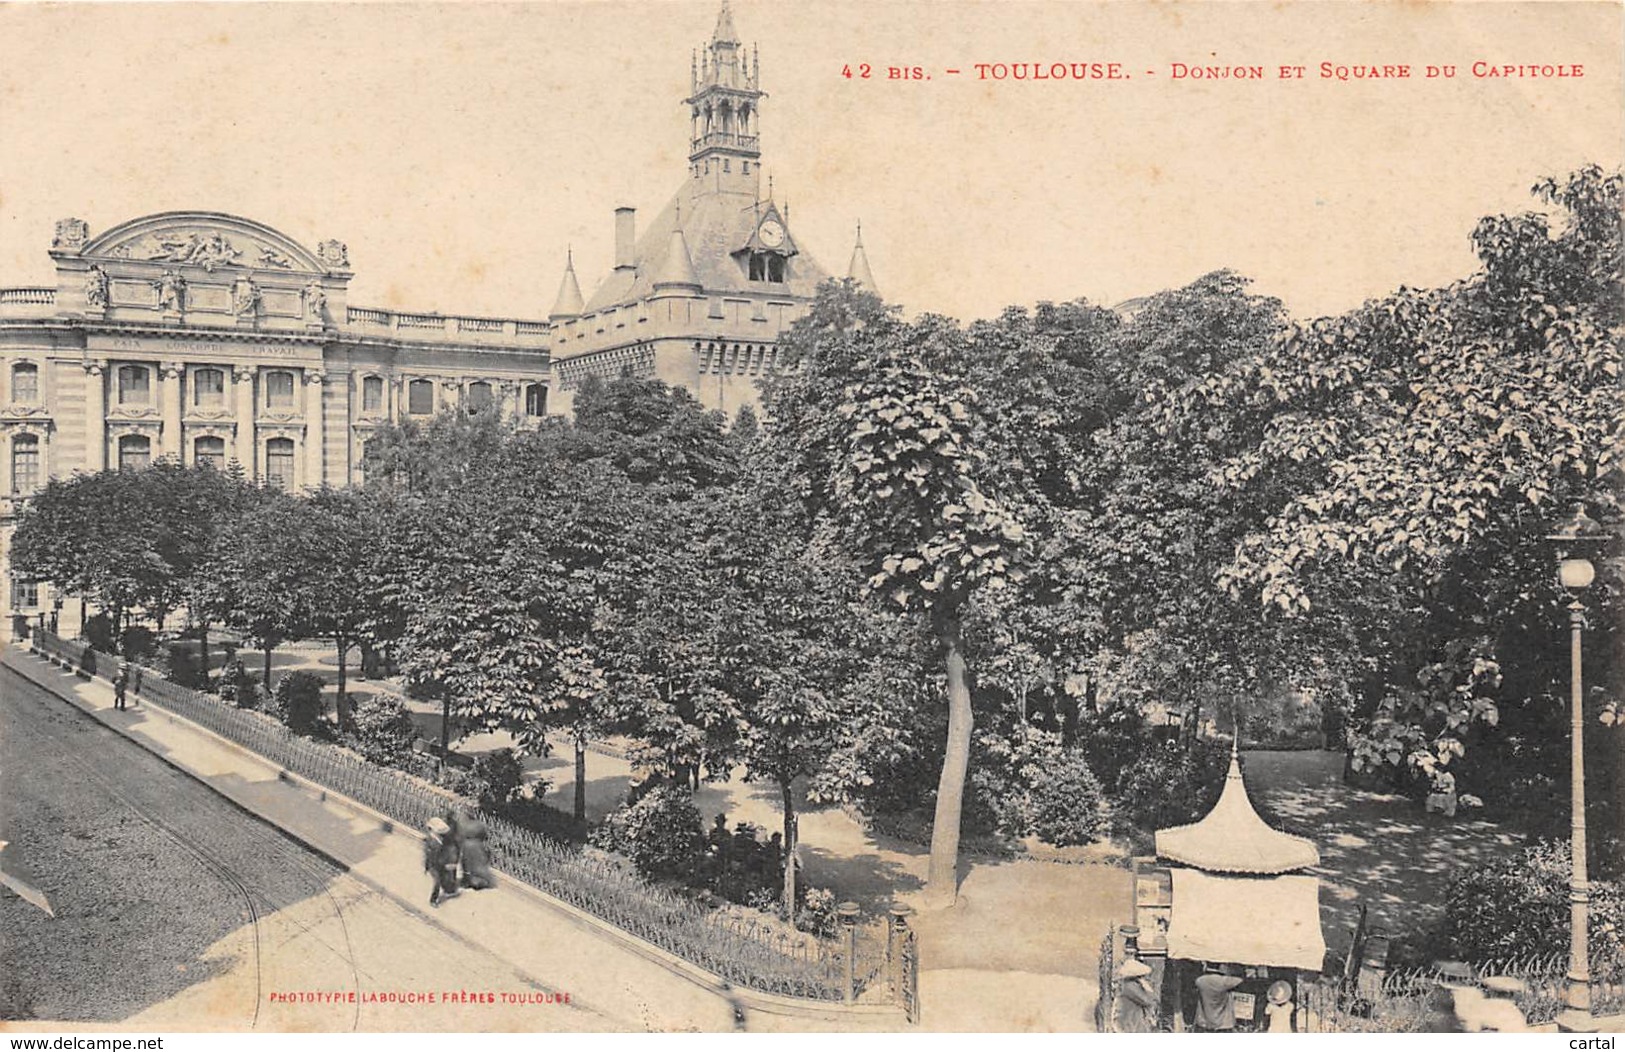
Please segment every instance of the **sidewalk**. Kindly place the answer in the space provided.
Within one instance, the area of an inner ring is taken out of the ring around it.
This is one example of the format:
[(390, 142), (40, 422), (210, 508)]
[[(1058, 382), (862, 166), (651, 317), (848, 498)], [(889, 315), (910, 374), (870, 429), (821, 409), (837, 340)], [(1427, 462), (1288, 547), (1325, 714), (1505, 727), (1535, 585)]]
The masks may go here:
[(802, 1005), (776, 1006), (769, 996), (731, 992), (717, 980), (654, 947), (617, 932), (510, 879), (491, 890), (465, 894), (432, 910), (427, 903), (429, 881), (422, 868), (420, 840), (368, 809), (283, 772), (276, 765), (148, 702), (127, 712), (113, 711), (113, 688), (99, 680), (87, 681), (15, 646), (0, 657), (6, 665), (207, 784), (236, 803), (349, 869), (351, 875), (394, 899), (423, 920), (484, 949), (545, 988), (569, 992), (573, 1001), (610, 1019), (618, 1028), (657, 1031), (732, 1030), (735, 1002), (744, 1001), (750, 1030), (891, 1029), (901, 1016), (892, 1012), (851, 1015), (833, 1010), (825, 1019), (801, 1015)]

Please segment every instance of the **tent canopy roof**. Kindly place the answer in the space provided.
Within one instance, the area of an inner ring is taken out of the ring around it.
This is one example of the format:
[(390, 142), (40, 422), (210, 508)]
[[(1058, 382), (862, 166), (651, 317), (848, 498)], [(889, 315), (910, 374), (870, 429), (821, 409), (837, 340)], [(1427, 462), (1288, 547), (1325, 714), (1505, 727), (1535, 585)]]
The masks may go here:
[(1198, 822), (1157, 831), (1155, 838), (1157, 856), (1212, 872), (1247, 874), (1279, 874), (1320, 864), (1319, 851), (1312, 841), (1279, 831), (1268, 825), (1257, 813), (1249, 799), (1234, 747), (1225, 786), (1214, 808)]

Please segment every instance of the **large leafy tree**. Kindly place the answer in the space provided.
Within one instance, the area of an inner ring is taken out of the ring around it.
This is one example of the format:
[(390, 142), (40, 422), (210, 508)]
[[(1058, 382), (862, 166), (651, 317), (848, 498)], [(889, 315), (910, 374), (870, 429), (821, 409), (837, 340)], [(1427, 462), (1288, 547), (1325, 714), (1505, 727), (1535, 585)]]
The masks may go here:
[(927, 899), (933, 905), (951, 904), (956, 896), (960, 821), (974, 719), (963, 629), (964, 617), (974, 598), (985, 589), (1005, 587), (1017, 578), (1026, 530), (1001, 493), (1023, 491), (1016, 464), (990, 464), (989, 424), (975, 392), (965, 381), (968, 343), (963, 331), (947, 319), (928, 316), (909, 324), (898, 319), (876, 299), (848, 285), (828, 287), (786, 340), (791, 361), (799, 367), (770, 389), (770, 425), (765, 439), (772, 457), (791, 473), (790, 490), (803, 496), (810, 518), (827, 528), (835, 542), (862, 569), (875, 596), (921, 618), (940, 647), (947, 682), (948, 724), (932, 832)]
[(284, 643), (310, 637), (317, 631), (317, 601), (332, 567), (314, 557), (325, 542), (319, 521), (311, 515), (307, 502), (290, 494), (267, 492), (218, 536), (208, 562), (213, 583), (208, 601), (209, 611), (221, 621), (259, 643), (263, 652), (263, 682), (270, 689), (273, 650)]
[[(1342, 316), (1304, 324), (1269, 348), (1239, 361), (1171, 406), (1172, 414), (1208, 420), (1253, 407), (1271, 421), (1261, 441), (1225, 462), (1218, 478), (1232, 494), (1268, 474), (1293, 478), (1297, 489), (1259, 529), (1244, 538), (1220, 576), (1226, 587), (1286, 620), (1338, 622), (1364, 666), (1346, 669), (1358, 726), (1355, 760), (1360, 767), (1428, 771), (1463, 757), (1471, 741), (1536, 748), (1567, 672), (1560, 638), (1563, 602), (1551, 580), (1551, 553), (1542, 538), (1574, 501), (1583, 501), (1614, 535), (1620, 531), (1619, 454), (1625, 434), (1625, 400), (1621, 388), (1621, 177), (1590, 168), (1534, 188), (1551, 212), (1487, 218), (1473, 232), (1482, 268), (1472, 277), (1438, 290), (1403, 289)], [(1595, 606), (1592, 704), (1602, 711), (1616, 690), (1612, 657), (1621, 585), (1618, 560), (1609, 560), (1587, 599)]]

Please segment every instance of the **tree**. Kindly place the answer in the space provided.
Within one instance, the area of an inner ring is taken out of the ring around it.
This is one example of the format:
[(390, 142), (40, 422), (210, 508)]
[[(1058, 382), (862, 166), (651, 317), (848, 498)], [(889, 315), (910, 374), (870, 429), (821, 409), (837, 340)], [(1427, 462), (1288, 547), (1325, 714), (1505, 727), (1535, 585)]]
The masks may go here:
[(216, 582), (209, 603), (212, 614), (261, 644), (264, 653), (263, 682), (268, 691), (271, 687), (272, 651), (282, 643), (311, 636), (317, 623), (316, 598), (333, 568), (314, 556), (326, 540), (305, 502), (289, 494), (269, 493), (218, 536), (209, 567)]
[(931, 316), (906, 324), (849, 284), (824, 288), (809, 314), (788, 334), (789, 359), (801, 367), (769, 389), (772, 422), (763, 441), (777, 461), (786, 465), (814, 520), (826, 522), (837, 542), (866, 572), (872, 593), (923, 617), (940, 646), (947, 679), (949, 722), (933, 826), (927, 897), (936, 906), (955, 900), (960, 816), (974, 720), (962, 628), (966, 608), (980, 590), (1005, 586), (1018, 577), (1025, 530), (998, 492), (1021, 486), (988, 466), (987, 426), (976, 393), (964, 384), (965, 335), (949, 320)]

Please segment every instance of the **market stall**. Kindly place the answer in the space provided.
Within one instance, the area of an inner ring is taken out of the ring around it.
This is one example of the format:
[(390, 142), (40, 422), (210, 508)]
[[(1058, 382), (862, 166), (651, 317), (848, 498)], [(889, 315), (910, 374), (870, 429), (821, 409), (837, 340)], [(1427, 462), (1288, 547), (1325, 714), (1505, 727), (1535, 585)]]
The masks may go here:
[(1248, 796), (1235, 747), (1220, 799), (1200, 821), (1156, 832), (1156, 858), (1141, 860), (1136, 867), (1135, 898), (1139, 956), (1153, 967), (1163, 1017), (1176, 1029), (1258, 1031), (1289, 1026), (1295, 1005), (1301, 1004), (1300, 982), (1321, 972), (1326, 950), (1320, 922), (1318, 877), (1301, 872), (1320, 863), (1315, 843), (1271, 827), (1257, 813)]

